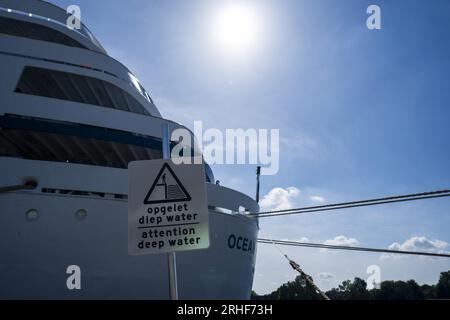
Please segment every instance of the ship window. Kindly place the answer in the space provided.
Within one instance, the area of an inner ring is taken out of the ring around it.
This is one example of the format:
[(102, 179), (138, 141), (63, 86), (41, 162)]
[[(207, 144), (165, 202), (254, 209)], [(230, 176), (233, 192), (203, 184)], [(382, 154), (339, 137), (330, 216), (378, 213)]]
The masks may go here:
[[(71, 163), (109, 167), (120, 168), (124, 169), (128, 167), (128, 163), (132, 161), (158, 159), (162, 159), (162, 152), (160, 148), (153, 148), (91, 137), (85, 137), (40, 131), (19, 129), (3, 129), (0, 130), (0, 157), (10, 157), (35, 160)], [(206, 177), (206, 182), (214, 183), (214, 177), (211, 168), (205, 163)]]
[[(0, 116), (0, 157), (9, 157), (47, 161), (72, 163), (121, 168), (127, 168), (129, 162), (139, 160), (162, 159), (162, 144), (159, 138), (114, 129), (40, 118), (27, 117), (11, 114)], [(210, 167), (205, 162), (206, 182), (214, 182), (214, 176)]]
[(133, 97), (128, 93), (116, 86), (108, 82), (98, 79), (77, 74), (34, 67), (25, 67), (15, 91), (15, 92), (58, 99), (88, 104), (111, 108), (135, 113), (145, 115), (150, 115), (146, 109)]
[(8, 129), (6, 130), (0, 130), (0, 156), (13, 157), (26, 159), (48, 161), (72, 163), (110, 167), (121, 168), (127, 168), (129, 162), (136, 160), (144, 160), (162, 158), (162, 151), (141, 146), (122, 143), (92, 138), (37, 131), (18, 129)]
[(14, 19), (4, 18), (6, 17), (0, 17), (0, 33), (15, 36), (56, 43), (68, 46), (81, 48), (88, 49), (84, 45), (66, 35), (65, 34), (50, 28), (37, 24)]

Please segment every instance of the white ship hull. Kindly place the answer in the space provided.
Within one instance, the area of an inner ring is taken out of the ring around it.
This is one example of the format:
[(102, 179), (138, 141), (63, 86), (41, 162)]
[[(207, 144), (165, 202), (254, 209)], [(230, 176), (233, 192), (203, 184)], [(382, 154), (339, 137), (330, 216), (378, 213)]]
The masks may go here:
[[(39, 190), (0, 194), (0, 299), (169, 299), (167, 257), (163, 254), (140, 256), (129, 256), (127, 252), (127, 202), (123, 200), (106, 199), (84, 196), (43, 193)], [(255, 247), (258, 229), (256, 221), (241, 215), (221, 213), (210, 209), (210, 249), (177, 253), (179, 299), (249, 299), (251, 291), (255, 261)], [(1, 158), (0, 163), (2, 170), (1, 185), (16, 184), (24, 177), (33, 177), (44, 187), (62, 190), (86, 190), (96, 184), (103, 189), (115, 189), (119, 194), (127, 185), (126, 170), (104, 169), (92, 174), (93, 167)], [(66, 284), (68, 276), (66, 270), (71, 264), (81, 267), (81, 290), (69, 290)], [(220, 187), (209, 185), (208, 192), (213, 198), (217, 195)], [(80, 210), (85, 210), (86, 216), (82, 221), (76, 213)], [(210, 199), (211, 206), (225, 199)], [(37, 214), (30, 215), (30, 210), (36, 210)], [(234, 192), (226, 188), (225, 193)]]

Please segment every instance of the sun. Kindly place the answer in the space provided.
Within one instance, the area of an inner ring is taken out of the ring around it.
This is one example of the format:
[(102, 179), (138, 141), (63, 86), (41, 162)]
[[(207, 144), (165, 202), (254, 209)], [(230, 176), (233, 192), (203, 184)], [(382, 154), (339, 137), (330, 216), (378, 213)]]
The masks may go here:
[(256, 9), (248, 5), (241, 3), (230, 3), (218, 9), (212, 20), (213, 24), (212, 28), (213, 38), (219, 48), (223, 53), (235, 55), (247, 54), (257, 46), (261, 32), (260, 21)]

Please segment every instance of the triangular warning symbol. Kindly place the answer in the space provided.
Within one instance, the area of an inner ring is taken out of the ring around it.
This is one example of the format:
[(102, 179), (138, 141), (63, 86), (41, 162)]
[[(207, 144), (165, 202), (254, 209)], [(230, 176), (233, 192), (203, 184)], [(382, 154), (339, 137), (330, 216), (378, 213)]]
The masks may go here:
[(147, 194), (143, 202), (145, 204), (151, 204), (172, 202), (189, 201), (192, 199), (168, 163), (165, 163), (161, 169)]

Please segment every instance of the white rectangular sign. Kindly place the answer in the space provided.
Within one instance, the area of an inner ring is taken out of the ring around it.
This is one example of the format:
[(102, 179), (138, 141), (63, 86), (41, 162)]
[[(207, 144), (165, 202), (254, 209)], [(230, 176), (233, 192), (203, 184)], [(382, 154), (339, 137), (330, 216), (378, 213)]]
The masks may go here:
[(175, 164), (170, 160), (147, 160), (130, 162), (128, 167), (129, 177), (128, 218), (128, 254), (133, 255), (139, 255), (209, 248), (209, 233), (204, 164)]

